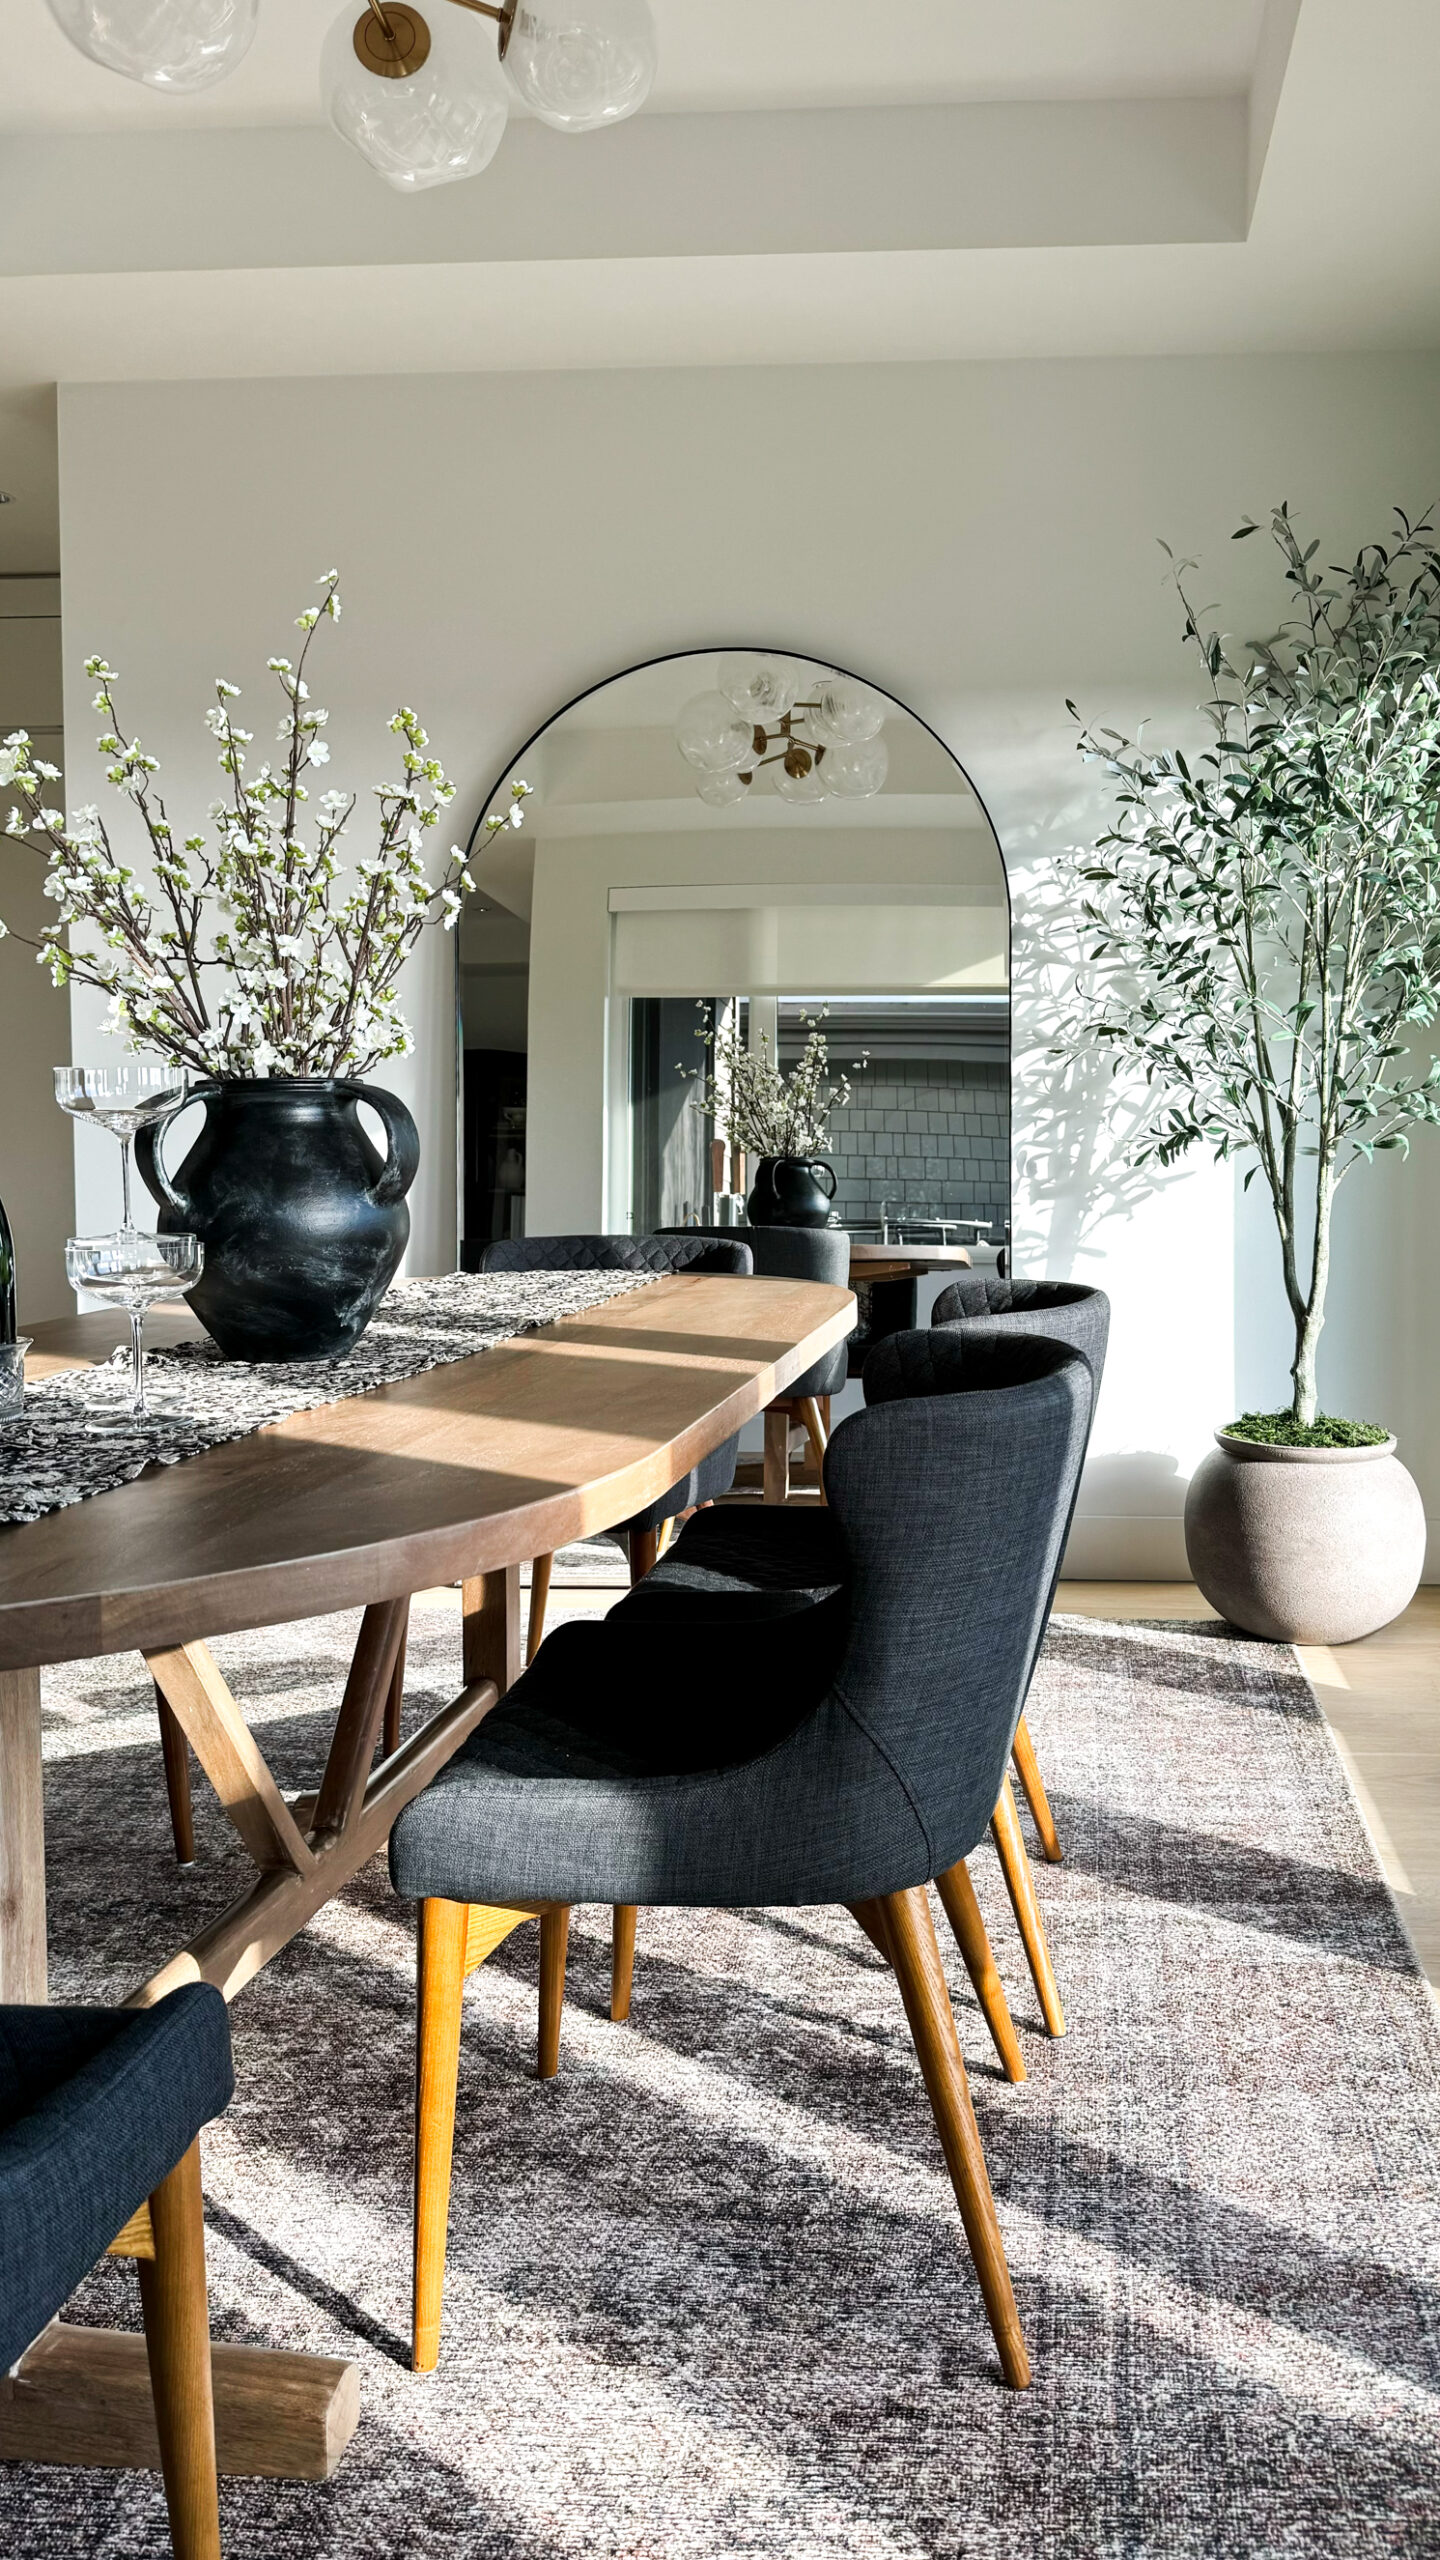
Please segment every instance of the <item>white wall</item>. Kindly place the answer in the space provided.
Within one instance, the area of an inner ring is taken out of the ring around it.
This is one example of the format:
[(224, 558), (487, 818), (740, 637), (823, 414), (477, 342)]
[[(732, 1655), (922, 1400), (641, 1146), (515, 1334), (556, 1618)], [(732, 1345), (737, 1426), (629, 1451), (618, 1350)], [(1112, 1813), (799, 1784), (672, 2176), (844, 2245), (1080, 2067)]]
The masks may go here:
[[(467, 816), (549, 710), (616, 669), (667, 650), (760, 640), (850, 664), (911, 705), (947, 739), (985, 798), (1012, 871), (1017, 1029), (1030, 1050), (1015, 1109), (1020, 1267), (1101, 1279), (1115, 1298), (1114, 1349), (1072, 1563), (1086, 1572), (1180, 1572), (1183, 1485), (1215, 1425), (1245, 1401), (1284, 1395), (1283, 1343), (1265, 1364), (1277, 1285), (1229, 1176), (1202, 1165), (1157, 1188), (1128, 1172), (1092, 1098), (1056, 1093), (1044, 1056), (1044, 896), (1056, 847), (1094, 832), (1100, 809), (1094, 777), (1075, 755), (1065, 696), (1119, 726), (1142, 711), (1183, 719), (1193, 696), (1156, 538), (1205, 555), (1204, 595), (1223, 594), (1242, 629), (1266, 625), (1272, 612), (1263, 545), (1228, 546), (1239, 518), (1285, 495), (1337, 553), (1382, 530), (1391, 501), (1423, 506), (1440, 486), (1440, 360), (1372, 357), (1188, 359), (81, 387), (61, 394), (63, 564), (69, 650), (107, 649), (146, 741), (165, 752), (181, 807), (210, 798), (200, 701), (216, 671), (249, 683), (331, 560), (344, 570), (348, 610), (319, 673), (339, 775), (370, 781), (384, 715), (413, 700), (460, 781)], [(1356, 1179), (1342, 1206), (1337, 1314), (1321, 1358), (1324, 1397), (1394, 1418), (1433, 1515), (1440, 1517), (1440, 1404), (1428, 1381), (1428, 1285), (1440, 1207), (1432, 1150), (1418, 1164)], [(452, 953), (438, 937), (410, 974), (420, 1056), (392, 1079), (418, 1110), (426, 1145), (411, 1267), (439, 1267), (453, 1250)], [(72, 750), (91, 724), (78, 683), (66, 702)], [(780, 529), (772, 502), (780, 487), (805, 492)]]
[[(74, 1310), (63, 1264), (73, 1205), (66, 1124), (54, 1102), (51, 1069), (69, 1059), (70, 1014), (63, 994), (54, 989), (32, 946), (51, 929), (55, 909), (43, 898), (44, 865), (34, 851), (3, 834), (12, 798), (0, 792), (0, 918), (9, 930), (0, 941), (0, 1190), (15, 1239), (18, 1309), (21, 1328)], [(28, 730), (38, 756), (53, 764), (62, 762), (59, 580), (38, 574), (0, 577), (0, 738), (19, 727)]]

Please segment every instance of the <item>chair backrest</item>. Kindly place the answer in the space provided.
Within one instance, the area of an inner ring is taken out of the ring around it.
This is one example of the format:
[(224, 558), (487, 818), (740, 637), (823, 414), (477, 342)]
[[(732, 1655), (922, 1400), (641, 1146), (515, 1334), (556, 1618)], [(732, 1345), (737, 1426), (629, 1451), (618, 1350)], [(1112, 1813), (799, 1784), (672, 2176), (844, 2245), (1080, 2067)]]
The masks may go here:
[(897, 1334), (876, 1345), (866, 1369), (867, 1409), (836, 1426), (824, 1465), (827, 1496), (845, 1547), (851, 1578), (851, 1631), (834, 1687), (895, 1773), (927, 1835), (933, 1875), (967, 1854), (982, 1837), (997, 1799), (1049, 1608), (1088, 1433), (1094, 1390), (1089, 1364), (1071, 1345), (1019, 1335), (978, 1343), (944, 1329)]
[(656, 1232), (662, 1237), (704, 1236), (713, 1239), (742, 1241), (752, 1255), (754, 1272), (764, 1276), (795, 1278), (844, 1287), (849, 1285), (850, 1237), (841, 1229), (758, 1225), (739, 1230), (716, 1228), (690, 1229), (662, 1228)]
[(682, 1271), (750, 1277), (754, 1266), (747, 1242), (729, 1236), (714, 1238), (704, 1231), (682, 1230), (675, 1234), (631, 1236), (592, 1234), (539, 1236), (496, 1241), (482, 1249), (479, 1268), (485, 1272), (585, 1270), (650, 1271), (658, 1275)]
[(1027, 1333), (1069, 1343), (1082, 1352), (1093, 1370), (1097, 1395), (1103, 1375), (1108, 1340), (1110, 1305), (1105, 1292), (1081, 1282), (1010, 1279), (983, 1271), (962, 1274), (937, 1297), (931, 1313), (931, 1326), (962, 1326), (996, 1334)]

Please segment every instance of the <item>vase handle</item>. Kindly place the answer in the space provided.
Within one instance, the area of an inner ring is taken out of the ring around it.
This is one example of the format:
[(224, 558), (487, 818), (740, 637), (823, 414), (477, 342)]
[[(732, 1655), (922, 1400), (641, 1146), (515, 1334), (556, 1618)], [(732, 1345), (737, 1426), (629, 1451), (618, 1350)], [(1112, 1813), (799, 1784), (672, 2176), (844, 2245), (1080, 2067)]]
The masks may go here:
[[(182, 1231), (188, 1229), (191, 1218), (191, 1202), (179, 1189), (165, 1167), (161, 1153), (161, 1141), (177, 1111), (165, 1120), (142, 1125), (134, 1138), (134, 1158), (143, 1181), (155, 1202), (179, 1220)], [(191, 1087), (186, 1095), (186, 1102), (208, 1102), (219, 1090), (212, 1082)]]
[(411, 1187), (420, 1163), (420, 1142), (415, 1122), (406, 1105), (396, 1096), (383, 1089), (367, 1085), (356, 1089), (359, 1096), (382, 1119), (390, 1152), (371, 1190), (371, 1199), (377, 1206), (388, 1206), (402, 1200)]
[(818, 1177), (823, 1176), (828, 1177), (829, 1187), (827, 1196), (832, 1202), (836, 1195), (837, 1184), (832, 1165), (822, 1159), (808, 1160), (807, 1169)]

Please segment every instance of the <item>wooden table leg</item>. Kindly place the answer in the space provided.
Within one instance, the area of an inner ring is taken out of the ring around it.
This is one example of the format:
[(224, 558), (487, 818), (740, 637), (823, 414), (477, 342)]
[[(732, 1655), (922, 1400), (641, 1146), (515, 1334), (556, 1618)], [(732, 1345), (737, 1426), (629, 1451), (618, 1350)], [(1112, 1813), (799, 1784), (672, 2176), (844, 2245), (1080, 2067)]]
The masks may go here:
[(766, 1409), (764, 1416), (763, 1500), (767, 1504), (785, 1504), (789, 1494), (789, 1438), (791, 1419), (789, 1411), (772, 1406)]
[(463, 1670), (466, 1684), (492, 1679), (502, 1697), (520, 1676), (521, 1664), (520, 1570), (518, 1562), (462, 1583), (463, 1637)]
[(0, 1672), (0, 2002), (44, 2002), (47, 1993), (46, 1902), (41, 1744), (41, 1698), (39, 1669)]

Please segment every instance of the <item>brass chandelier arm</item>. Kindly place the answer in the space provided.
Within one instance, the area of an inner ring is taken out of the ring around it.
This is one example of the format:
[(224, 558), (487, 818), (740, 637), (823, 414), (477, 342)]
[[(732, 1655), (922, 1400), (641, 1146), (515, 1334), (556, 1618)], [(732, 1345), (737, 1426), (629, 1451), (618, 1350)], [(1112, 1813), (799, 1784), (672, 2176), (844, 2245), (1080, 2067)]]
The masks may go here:
[[(516, 0), (506, 0), (506, 5), (496, 5), (496, 0), (453, 0), (453, 4), (490, 18), (499, 28), (499, 57), (504, 60), (515, 16)], [(383, 0), (368, 0), (370, 15), (383, 33), (387, 49), (394, 55), (398, 53), (396, 30)], [(425, 31), (423, 51), (404, 68), (418, 69), (428, 51), (428, 31)], [(404, 76), (404, 71), (397, 59), (391, 68)], [(359, 44), (357, 31), (357, 48), (363, 60), (368, 59)], [(418, 14), (413, 9), (406, 12), (407, 17), (414, 20)], [(367, 68), (380, 68), (372, 59), (367, 61)]]
[[(499, 54), (503, 61), (508, 44), (516, 11), (517, 0), (509, 0), (507, 5), (493, 5), (493, 0), (453, 0), (453, 4), (488, 17), (497, 23), (500, 29)], [(376, 5), (376, 0), (371, 0), (372, 7)]]

